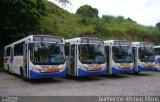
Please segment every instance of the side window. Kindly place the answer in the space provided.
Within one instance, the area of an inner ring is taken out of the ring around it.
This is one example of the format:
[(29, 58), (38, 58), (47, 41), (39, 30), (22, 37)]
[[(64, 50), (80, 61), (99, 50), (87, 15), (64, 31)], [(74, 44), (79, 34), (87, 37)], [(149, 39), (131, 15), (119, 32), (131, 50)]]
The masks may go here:
[(68, 56), (69, 56), (69, 43), (66, 43), (65, 46), (65, 55)]
[(15, 51), (14, 49), (14, 55), (17, 56), (22, 56), (23, 54), (23, 46), (24, 42), (17, 44), (14, 46)]
[(71, 55), (73, 58), (74, 55), (75, 47), (74, 43), (72, 46), (71, 44)]
[(106, 57), (107, 63), (107, 68), (109, 68), (109, 46), (105, 46)]
[(105, 46), (106, 57), (108, 58), (109, 54), (109, 46)]
[(155, 55), (160, 55), (160, 48), (155, 48)]
[(10, 56), (10, 52), (11, 48), (9, 47), (8, 47), (6, 52), (6, 56)]
[(19, 49), (19, 55), (23, 55), (23, 46), (24, 42), (22, 42), (21, 44), (20, 42)]
[(3, 56), (6, 56), (6, 48), (4, 48), (3, 52)]
[(18, 51), (19, 48), (17, 43), (14, 47), (14, 56), (18, 56), (18, 55), (19, 51), (18, 53), (19, 49)]

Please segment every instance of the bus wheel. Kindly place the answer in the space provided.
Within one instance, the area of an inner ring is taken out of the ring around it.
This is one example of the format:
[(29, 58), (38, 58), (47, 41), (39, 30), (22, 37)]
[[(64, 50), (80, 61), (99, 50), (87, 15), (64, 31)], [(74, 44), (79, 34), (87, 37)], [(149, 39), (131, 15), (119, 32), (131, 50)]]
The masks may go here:
[(140, 71), (136, 71), (133, 73), (138, 74), (140, 73)]
[(8, 65), (7, 71), (10, 75), (11, 74), (11, 70), (10, 72), (9, 67)]

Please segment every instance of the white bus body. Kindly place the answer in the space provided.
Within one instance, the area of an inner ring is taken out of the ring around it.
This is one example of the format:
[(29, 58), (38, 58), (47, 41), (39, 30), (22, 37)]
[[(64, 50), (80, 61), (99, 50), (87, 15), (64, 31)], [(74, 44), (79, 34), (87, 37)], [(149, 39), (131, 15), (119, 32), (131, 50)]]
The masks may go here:
[(158, 70), (160, 70), (160, 46), (154, 46), (155, 56), (155, 64), (156, 62), (155, 68)]
[(135, 65), (134, 70), (134, 72), (138, 72), (137, 73), (141, 71), (146, 71), (155, 70), (155, 61), (154, 48), (154, 44), (146, 42), (132, 42), (132, 46), (134, 55), (134, 67)]
[(83, 37), (79, 37), (81, 38), (76, 38), (65, 40), (66, 41), (66, 45), (65, 49), (66, 53), (67, 70), (67, 74), (69, 75), (76, 76), (84, 76), (101, 75), (105, 75), (106, 73), (105, 53), (104, 50), (104, 41), (100, 39), (95, 38)]
[(44, 78), (63, 77), (65, 76), (66, 65), (64, 51), (64, 44), (65, 46), (64, 38), (51, 36), (49, 35), (31, 35), (27, 37), (13, 43), (4, 47), (4, 69), (11, 73), (14, 73), (19, 75), (23, 77), (24, 78), (31, 79)]
[(107, 69), (107, 73), (109, 74), (113, 74), (128, 73), (133, 73), (134, 64), (133, 59), (133, 54), (131, 44), (132, 43), (124, 40), (106, 40), (108, 41), (104, 41), (105, 46), (106, 58), (107, 56), (106, 60), (107, 66), (106, 65)]

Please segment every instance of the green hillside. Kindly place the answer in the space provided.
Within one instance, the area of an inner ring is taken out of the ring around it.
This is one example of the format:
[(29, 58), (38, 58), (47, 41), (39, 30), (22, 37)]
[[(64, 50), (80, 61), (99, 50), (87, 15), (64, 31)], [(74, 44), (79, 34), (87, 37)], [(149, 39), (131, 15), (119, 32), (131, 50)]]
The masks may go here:
[(153, 42), (157, 44), (160, 42), (159, 40), (158, 42), (158, 37), (160, 37), (160, 33), (158, 29), (155, 27), (149, 26), (145, 26), (138, 24), (130, 18), (126, 19), (125, 20), (123, 16), (116, 17), (108, 15), (104, 15), (103, 17), (92, 17), (94, 18), (85, 17), (79, 16), (81, 15), (73, 14), (69, 13), (69, 12), (62, 9), (52, 3), (47, 1), (48, 2), (45, 2), (47, 13), (47, 14), (43, 19), (41, 23), (42, 25), (42, 32), (47, 33), (52, 33), (55, 35), (62, 36), (66, 38), (70, 38), (80, 36), (92, 36), (99, 37), (105, 39), (124, 39), (132, 41), (146, 41)]

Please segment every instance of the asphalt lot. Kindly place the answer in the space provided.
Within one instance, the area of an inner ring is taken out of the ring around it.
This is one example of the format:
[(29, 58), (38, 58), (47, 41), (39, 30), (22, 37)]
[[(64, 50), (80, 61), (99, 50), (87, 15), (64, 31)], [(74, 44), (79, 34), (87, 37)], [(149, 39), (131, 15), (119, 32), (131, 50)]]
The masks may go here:
[(77, 78), (73, 77), (61, 78), (52, 79), (54, 80), (49, 79), (26, 81), (21, 80), (18, 76), (9, 74), (5, 72), (0, 72), (0, 96), (28, 96), (145, 96), (143, 95), (159, 96), (160, 94), (160, 72), (142, 72), (138, 75), (134, 74), (124, 74), (112, 76), (99, 76), (89, 77)]

